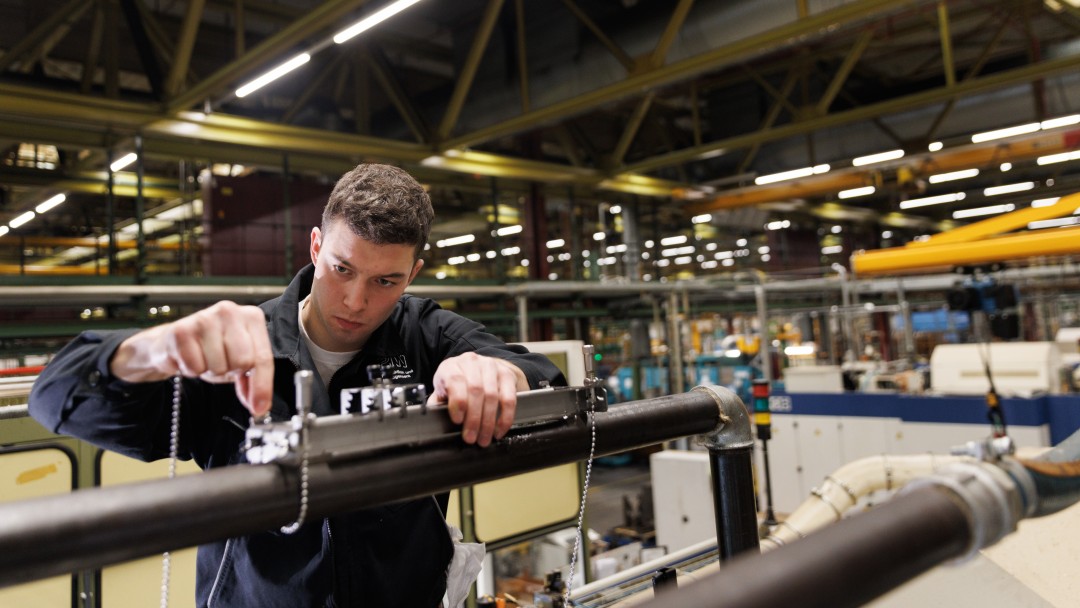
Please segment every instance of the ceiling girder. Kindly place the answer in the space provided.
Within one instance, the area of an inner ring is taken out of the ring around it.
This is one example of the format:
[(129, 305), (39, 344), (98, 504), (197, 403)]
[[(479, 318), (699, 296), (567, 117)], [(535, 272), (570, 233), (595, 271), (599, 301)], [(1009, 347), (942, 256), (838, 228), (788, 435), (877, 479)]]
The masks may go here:
[(570, 11), (598, 40), (625, 68), (629, 73), (635, 66), (635, 61), (617, 44), (582, 10), (577, 5), (574, 0), (562, 0), (564, 4)]
[(297, 20), (291, 23), (276, 34), (264, 40), (245, 54), (208, 77), (193, 87), (168, 101), (167, 108), (169, 113), (185, 110), (208, 99), (219, 95), (229, 86), (250, 75), (255, 71), (281, 59), (280, 54), (312, 35), (318, 33), (360, 6), (366, 3), (366, 0), (328, 0)]
[(171, 67), (165, 83), (165, 92), (167, 97), (173, 97), (179, 90), (189, 66), (204, 6), (205, 0), (190, 0), (188, 4)]
[(466, 59), (459, 73), (446, 110), (436, 132), (437, 140), (442, 141), (449, 137), (457, 121), (472, 84), (502, 7), (504, 0), (488, 0), (488, 2)]
[(393, 71), (380, 48), (364, 43), (360, 43), (365, 51), (364, 56), (369, 67), (383, 91), (394, 106), (418, 142), (429, 141), (431, 130), (425, 118), (420, 114), (409, 100), (408, 96), (393, 72)]
[(164, 99), (164, 79), (148, 33), (140, 11), (136, 5), (139, 0), (120, 0), (120, 4), (143, 68), (146, 77), (150, 84), (152, 91), (156, 99)]
[(757, 55), (823, 34), (827, 31), (886, 12), (893, 12), (927, 0), (857, 0), (848, 4), (807, 17), (765, 32), (665, 66), (633, 74), (626, 79), (595, 90), (474, 131), (444, 142), (441, 149), (464, 147), (488, 141), (574, 116), (615, 101), (638, 95), (644, 91), (685, 80), (722, 66), (743, 62)]
[(42, 47), (46, 41), (53, 37), (59, 32), (66, 33), (70, 28), (70, 24), (78, 20), (87, 9), (96, 3), (83, 0), (71, 0), (54, 12), (0, 57), (0, 72), (7, 71), (17, 60), (20, 64), (21, 71), (26, 71), (30, 62), (23, 59), (25, 55), (35, 49)]
[(743, 148), (758, 143), (763, 143), (811, 133), (818, 130), (870, 119), (904, 110), (947, 101), (954, 98), (1032, 81), (1075, 69), (1080, 65), (1080, 54), (1045, 61), (962, 82), (952, 87), (941, 87), (812, 119), (792, 123), (764, 131), (740, 135), (648, 159), (625, 167), (629, 172), (647, 172), (663, 167), (700, 158), (717, 152)]
[(91, 91), (94, 81), (100, 56), (102, 41), (104, 35), (105, 15), (100, 3), (94, 3), (94, 13), (80, 85), (80, 92), (85, 95)]

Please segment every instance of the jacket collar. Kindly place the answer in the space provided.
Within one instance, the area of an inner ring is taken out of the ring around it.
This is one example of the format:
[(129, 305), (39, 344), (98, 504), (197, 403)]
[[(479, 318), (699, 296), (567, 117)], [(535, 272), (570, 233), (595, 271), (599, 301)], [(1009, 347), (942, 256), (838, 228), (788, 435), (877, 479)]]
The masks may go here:
[(263, 304), (264, 311), (268, 314), (268, 327), (272, 350), (275, 358), (287, 358), (299, 367), (300, 359), (300, 336), (298, 314), (299, 303), (310, 294), (314, 273), (314, 265), (308, 264), (296, 274), (281, 296)]

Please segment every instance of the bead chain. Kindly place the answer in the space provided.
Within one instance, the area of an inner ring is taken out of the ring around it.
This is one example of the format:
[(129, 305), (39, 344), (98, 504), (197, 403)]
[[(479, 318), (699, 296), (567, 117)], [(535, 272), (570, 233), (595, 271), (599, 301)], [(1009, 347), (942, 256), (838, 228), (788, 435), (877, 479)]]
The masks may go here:
[[(178, 455), (180, 409), (181, 401), (181, 377), (178, 373), (173, 376), (171, 421), (170, 432), (168, 479), (174, 479), (176, 474)], [(170, 552), (165, 551), (162, 556), (162, 575), (160, 604), (161, 608), (168, 608), (171, 564)]]
[(308, 510), (309, 466), (309, 448), (307, 439), (307, 418), (308, 414), (305, 410), (303, 400), (297, 400), (298, 415), (301, 421), (301, 439), (302, 453), (300, 467), (300, 504), (297, 519), (291, 524), (279, 528), (283, 534), (292, 534), (299, 530), (304, 521)]
[(578, 516), (574, 548), (569, 567), (569, 574), (564, 589), (564, 606), (570, 606), (570, 595), (578, 553), (582, 548), (583, 520), (596, 445), (596, 427), (594, 407), (594, 400), (590, 399), (590, 406), (588, 415), (591, 426), (591, 440)]

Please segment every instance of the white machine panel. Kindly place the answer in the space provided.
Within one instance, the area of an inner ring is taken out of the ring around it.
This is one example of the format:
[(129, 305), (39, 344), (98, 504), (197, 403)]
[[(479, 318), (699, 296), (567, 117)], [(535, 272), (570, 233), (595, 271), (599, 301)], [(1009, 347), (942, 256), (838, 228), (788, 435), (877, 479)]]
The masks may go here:
[(936, 392), (947, 394), (970, 395), (983, 395), (989, 390), (983, 360), (988, 361), (997, 391), (1003, 396), (1042, 393), (1059, 394), (1060, 390), (1059, 370), (1062, 364), (1061, 352), (1055, 342), (1001, 342), (988, 344), (943, 344), (936, 347), (931, 356), (931, 388)]
[(711, 483), (711, 473), (708, 452), (698, 451), (665, 450), (650, 455), (650, 459), (657, 545), (666, 547), (669, 554), (716, 535), (716, 528)]
[(818, 366), (808, 366), (788, 367), (783, 371), (785, 389), (786, 393), (840, 393), (844, 392), (841, 368), (835, 365), (822, 365)]

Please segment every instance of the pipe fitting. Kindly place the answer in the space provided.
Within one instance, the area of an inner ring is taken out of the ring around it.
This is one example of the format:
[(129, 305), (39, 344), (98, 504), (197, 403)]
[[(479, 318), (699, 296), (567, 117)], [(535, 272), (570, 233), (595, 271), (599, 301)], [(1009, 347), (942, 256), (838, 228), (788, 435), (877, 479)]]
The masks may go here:
[(701, 445), (711, 450), (753, 449), (754, 443), (750, 413), (736, 393), (722, 386), (714, 385), (700, 385), (693, 388), (690, 392), (704, 392), (711, 395), (719, 408), (720, 422), (714, 430), (708, 433), (697, 436), (696, 441)]
[(933, 476), (913, 481), (900, 492), (904, 494), (928, 486), (940, 488), (954, 495), (964, 509), (971, 534), (971, 543), (963, 555), (952, 562), (963, 563), (975, 556), (979, 550), (993, 545), (1006, 535), (1016, 530), (1019, 521), (1024, 515), (1025, 507), (1022, 495), (1028, 488), (1022, 489), (1015, 476), (992, 464), (981, 462), (954, 462), (940, 467)]

